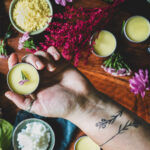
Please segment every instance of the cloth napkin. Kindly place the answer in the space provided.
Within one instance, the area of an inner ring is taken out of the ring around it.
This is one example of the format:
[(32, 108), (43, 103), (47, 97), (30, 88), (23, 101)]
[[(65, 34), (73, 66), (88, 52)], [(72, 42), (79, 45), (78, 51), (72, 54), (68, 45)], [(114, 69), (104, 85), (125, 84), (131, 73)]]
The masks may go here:
[[(26, 119), (33, 118), (41, 119), (45, 121), (49, 124), (50, 124), (50, 125), (54, 131), (55, 135), (55, 145), (54, 150), (67, 150), (67, 148), (69, 145), (72, 139), (75, 134), (76, 130), (77, 132), (77, 127), (75, 125), (68, 121), (64, 119), (58, 118), (47, 118), (33, 114), (29, 113), (25, 111), (21, 110), (22, 111), (18, 112), (14, 126), (14, 128), (22, 121)], [(13, 148), (11, 149), (13, 150)]]

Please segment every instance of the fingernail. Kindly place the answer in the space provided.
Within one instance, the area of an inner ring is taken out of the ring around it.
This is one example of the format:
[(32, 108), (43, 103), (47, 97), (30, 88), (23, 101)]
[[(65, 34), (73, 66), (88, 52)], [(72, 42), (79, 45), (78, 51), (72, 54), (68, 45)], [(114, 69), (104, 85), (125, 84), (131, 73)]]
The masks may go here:
[(47, 67), (50, 72), (52, 72), (56, 70), (56, 67), (50, 64), (49, 63)]
[(40, 61), (36, 61), (36, 63), (37, 69), (41, 69), (43, 66), (43, 65)]
[(11, 97), (8, 91), (7, 93), (6, 91), (5, 96), (9, 99)]
[(54, 55), (55, 60), (58, 61), (60, 59), (60, 55), (56, 53)]

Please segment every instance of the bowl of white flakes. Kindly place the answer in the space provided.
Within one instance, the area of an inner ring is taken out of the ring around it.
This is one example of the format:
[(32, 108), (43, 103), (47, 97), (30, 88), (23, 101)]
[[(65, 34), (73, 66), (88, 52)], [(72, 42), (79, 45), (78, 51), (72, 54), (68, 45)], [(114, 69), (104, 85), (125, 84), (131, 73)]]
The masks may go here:
[(28, 119), (24, 120), (18, 124), (13, 133), (12, 140), (12, 142), (14, 150), (53, 150), (55, 143), (55, 135), (51, 126), (44, 121), (40, 119), (30, 118), (32, 119)]

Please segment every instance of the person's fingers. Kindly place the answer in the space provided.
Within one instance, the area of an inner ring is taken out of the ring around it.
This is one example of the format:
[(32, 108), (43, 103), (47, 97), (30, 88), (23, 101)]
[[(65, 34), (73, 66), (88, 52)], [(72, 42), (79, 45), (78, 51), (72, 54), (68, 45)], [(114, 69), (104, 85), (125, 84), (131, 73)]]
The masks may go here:
[(56, 69), (55, 65), (52, 63), (48, 63), (47, 66), (48, 71), (50, 72), (54, 72)]
[(23, 109), (24, 107), (24, 105), (25, 97), (21, 95), (15, 93), (11, 91), (7, 91), (5, 94), (6, 97), (14, 103), (20, 108)]
[(46, 60), (47, 64), (47, 67), (48, 71), (52, 72), (56, 70), (56, 67), (54, 62), (50, 57), (48, 53), (41, 51), (39, 51), (35, 53), (35, 55), (46, 59), (47, 61)]
[(32, 54), (30, 54), (28, 55), (22, 59), (23, 61), (31, 64), (38, 70), (42, 70), (45, 66), (43, 62), (36, 56)]
[(47, 61), (50, 61), (50, 57), (49, 57), (48, 53), (42, 51), (38, 51), (34, 53), (34, 55), (45, 58)]
[(9, 58), (8, 60), (8, 64), (9, 70), (15, 65), (18, 63), (18, 57), (16, 53), (12, 53)]
[(47, 51), (53, 58), (56, 62), (57, 61), (60, 60), (61, 56), (58, 51), (57, 51), (55, 47), (52, 46), (48, 48)]
[(33, 99), (29, 98), (25, 98), (24, 96), (18, 94), (11, 91), (7, 91), (5, 94), (5, 96), (15, 104), (16, 104), (16, 106), (23, 110), (29, 111), (28, 110), (29, 108), (31, 113), (32, 109), (34, 110), (34, 108), (32, 108), (33, 103)]

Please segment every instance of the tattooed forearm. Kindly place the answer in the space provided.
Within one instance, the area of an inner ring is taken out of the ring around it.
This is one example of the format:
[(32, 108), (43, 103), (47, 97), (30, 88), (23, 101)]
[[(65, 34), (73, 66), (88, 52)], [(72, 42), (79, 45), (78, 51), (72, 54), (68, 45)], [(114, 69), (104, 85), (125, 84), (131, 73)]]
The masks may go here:
[(111, 116), (111, 119), (107, 120), (105, 119), (101, 119), (101, 121), (96, 123), (96, 127), (100, 128), (98, 129), (102, 128), (106, 128), (107, 125), (112, 124), (114, 123), (117, 118), (122, 116), (123, 110), (119, 111), (116, 115)]
[(120, 134), (124, 133), (126, 131), (131, 127), (138, 128), (140, 124), (141, 126), (141, 123), (137, 120), (133, 121), (127, 121), (125, 125), (122, 125), (122, 123), (119, 127), (118, 132), (109, 139), (104, 143), (100, 145), (100, 147), (104, 146), (104, 145), (113, 139)]

